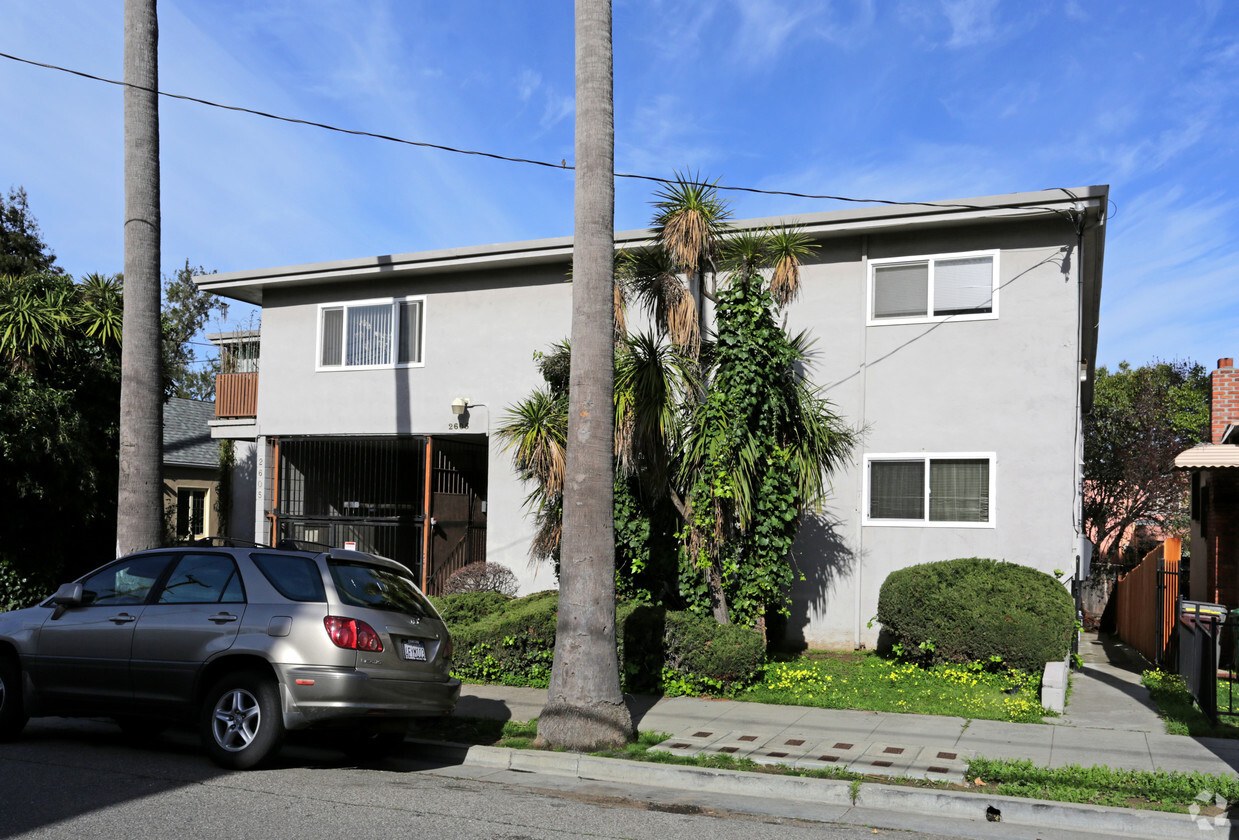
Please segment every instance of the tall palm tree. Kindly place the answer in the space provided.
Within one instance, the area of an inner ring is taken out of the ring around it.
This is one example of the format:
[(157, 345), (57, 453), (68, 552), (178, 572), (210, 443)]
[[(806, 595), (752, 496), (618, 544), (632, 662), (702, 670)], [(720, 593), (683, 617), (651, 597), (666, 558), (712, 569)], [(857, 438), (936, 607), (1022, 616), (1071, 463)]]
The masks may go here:
[(156, 0), (124, 0), (124, 146), (125, 152), (124, 299), (117, 532), (117, 555), (158, 546), (162, 537), (162, 419), (160, 286), (160, 192), (157, 59), (158, 35)]
[(538, 722), (539, 740), (549, 745), (584, 750), (621, 745), (631, 738), (634, 728), (621, 691), (617, 660), (614, 564), (613, 481), (614, 191), (613, 81), (610, 0), (576, 0), (576, 158), (572, 354), (570, 373), (559, 606), (555, 653), (546, 706)]

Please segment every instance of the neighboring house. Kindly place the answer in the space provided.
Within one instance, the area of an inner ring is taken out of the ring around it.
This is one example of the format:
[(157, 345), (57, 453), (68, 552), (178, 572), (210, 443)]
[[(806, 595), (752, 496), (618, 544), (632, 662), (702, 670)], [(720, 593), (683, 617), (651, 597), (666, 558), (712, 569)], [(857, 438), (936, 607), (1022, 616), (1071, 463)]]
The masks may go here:
[(1224, 604), (1232, 608), (1239, 608), (1239, 373), (1231, 358), (1221, 358), (1211, 377), (1211, 441), (1188, 449), (1176, 457), (1174, 466), (1191, 472), (1190, 596), (1190, 600)]
[[(816, 647), (872, 646), (878, 591), (889, 572), (911, 564), (967, 556), (993, 557), (1070, 575), (1080, 566), (1081, 415), (1091, 407), (1108, 187), (1086, 187), (927, 204), (874, 207), (741, 222), (739, 226), (797, 225), (819, 245), (803, 269), (800, 297), (788, 309), (788, 327), (817, 337), (810, 373), (845, 419), (866, 432), (852, 464), (832, 477), (833, 492), (821, 512), (806, 518), (793, 554), (803, 578), (795, 587), (788, 636)], [(368, 548), (409, 563), (432, 592), (459, 565), (482, 558), (511, 567), (526, 592), (555, 585), (552, 569), (530, 565), (527, 553), (533, 530), (510, 456), (491, 438), (506, 409), (542, 384), (532, 356), (570, 335), (572, 240), (560, 238), (201, 276), (194, 279), (205, 290), (262, 306), (262, 369), (252, 416), (216, 420), (213, 435), (253, 442), (254, 532), (261, 539), (292, 537)], [(617, 234), (617, 248), (648, 242), (648, 230)]]
[(173, 397), (164, 405), (163, 463), (164, 506), (176, 539), (192, 539), (215, 534), (219, 531), (218, 501), (219, 495), (219, 443), (212, 439), (209, 423), (215, 418), (214, 403)]
[[(216, 398), (210, 424), (214, 437), (231, 440), (233, 448), (233, 466), (230, 472), (231, 481), (227, 536), (248, 541), (264, 541), (269, 538), (265, 532), (255, 535), (256, 461), (255, 441), (244, 438), (248, 430), (252, 428), (256, 411), (260, 353), (260, 330), (244, 329), (206, 335), (207, 339), (219, 348), (220, 372), (216, 377)], [(241, 427), (242, 436), (234, 439), (228, 432), (228, 426)]]

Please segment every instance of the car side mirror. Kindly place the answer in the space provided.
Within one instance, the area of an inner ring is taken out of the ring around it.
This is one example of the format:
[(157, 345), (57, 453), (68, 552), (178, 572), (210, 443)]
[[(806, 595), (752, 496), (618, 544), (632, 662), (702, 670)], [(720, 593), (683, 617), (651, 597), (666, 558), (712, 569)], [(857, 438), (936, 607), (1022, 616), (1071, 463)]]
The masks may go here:
[(68, 583), (60, 586), (52, 597), (51, 602), (56, 606), (51, 620), (58, 620), (69, 607), (82, 605), (83, 599), (83, 587), (81, 583)]

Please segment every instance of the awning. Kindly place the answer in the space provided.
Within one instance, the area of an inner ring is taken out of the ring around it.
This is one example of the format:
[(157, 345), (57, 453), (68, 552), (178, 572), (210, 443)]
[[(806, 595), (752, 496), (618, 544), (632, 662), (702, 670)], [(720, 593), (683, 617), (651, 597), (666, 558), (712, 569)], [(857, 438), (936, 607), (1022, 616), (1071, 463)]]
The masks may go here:
[(1239, 445), (1231, 444), (1200, 444), (1179, 454), (1175, 459), (1175, 468), (1189, 470), (1229, 468), (1239, 468)]

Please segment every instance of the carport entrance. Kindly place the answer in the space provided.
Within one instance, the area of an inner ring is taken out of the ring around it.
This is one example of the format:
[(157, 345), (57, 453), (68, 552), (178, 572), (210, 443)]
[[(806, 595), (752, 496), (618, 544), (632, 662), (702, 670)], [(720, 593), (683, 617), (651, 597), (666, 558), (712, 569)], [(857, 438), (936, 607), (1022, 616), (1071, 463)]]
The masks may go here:
[(487, 449), (485, 436), (399, 436), (378, 438), (282, 437), (269, 439), (272, 488), (276, 506), (268, 512), (273, 544), (286, 539), (340, 547), (352, 542), (356, 549), (396, 559), (414, 571), (426, 592), (437, 594), (450, 574), (468, 563), (486, 560), (486, 526)]

